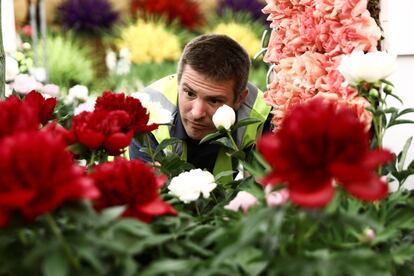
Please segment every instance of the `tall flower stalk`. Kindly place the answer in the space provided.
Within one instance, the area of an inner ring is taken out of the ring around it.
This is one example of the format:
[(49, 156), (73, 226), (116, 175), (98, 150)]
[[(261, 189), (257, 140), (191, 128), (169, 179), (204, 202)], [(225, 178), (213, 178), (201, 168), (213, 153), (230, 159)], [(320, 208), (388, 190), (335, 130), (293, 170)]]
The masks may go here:
[(385, 129), (390, 126), (387, 122), (385, 114), (392, 113), (394, 109), (389, 109), (386, 100), (389, 95), (401, 101), (399, 97), (393, 93), (393, 87), (392, 83), (386, 80), (396, 69), (396, 58), (385, 52), (373, 52), (365, 54), (361, 51), (354, 51), (352, 54), (343, 56), (340, 64), (338, 68), (339, 72), (345, 77), (347, 83), (352, 87), (357, 89), (359, 96), (363, 97), (369, 101), (370, 105), (367, 109), (372, 113), (372, 119), (374, 135), (375, 139), (373, 143), (373, 147), (381, 148), (383, 145), (383, 138)]

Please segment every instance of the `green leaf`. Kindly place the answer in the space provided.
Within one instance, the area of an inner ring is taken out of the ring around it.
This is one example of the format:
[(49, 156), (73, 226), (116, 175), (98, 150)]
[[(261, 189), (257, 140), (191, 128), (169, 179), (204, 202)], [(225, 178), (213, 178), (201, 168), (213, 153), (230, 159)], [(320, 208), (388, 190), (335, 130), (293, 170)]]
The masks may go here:
[(88, 263), (99, 273), (97, 274), (103, 275), (107, 273), (105, 269), (104, 263), (99, 259), (97, 252), (96, 252), (94, 247), (85, 245), (80, 245), (76, 244), (75, 247), (77, 252), (82, 260), (83, 261)]
[(105, 224), (109, 223), (119, 218), (126, 208), (126, 206), (122, 205), (124, 206), (117, 206), (108, 208), (103, 210), (100, 215), (99, 217), (100, 223)]
[(194, 253), (201, 256), (202, 257), (207, 258), (213, 255), (213, 252), (210, 251), (204, 248), (196, 243), (189, 240), (186, 240), (182, 242), (182, 244), (187, 250), (187, 254), (192, 253)]
[(150, 227), (146, 224), (142, 222), (135, 219), (124, 218), (117, 220), (117, 223), (112, 226), (112, 230), (115, 231), (122, 231), (136, 237), (141, 237), (143, 238), (154, 235)]
[(64, 276), (69, 274), (69, 266), (68, 261), (64, 255), (63, 252), (58, 251), (51, 254), (47, 255), (43, 262), (42, 263), (42, 269), (43, 275), (48, 276)]
[(385, 79), (381, 79), (380, 81), (393, 87), (394, 87), (393, 83)]
[(408, 108), (404, 109), (399, 112), (398, 113), (398, 117), (403, 115), (405, 114), (412, 113), (414, 112), (414, 108)]
[(141, 276), (164, 275), (169, 275), (173, 274), (180, 275), (176, 273), (184, 273), (184, 271), (187, 275), (195, 263), (193, 260), (167, 259), (163, 259), (155, 261), (154, 261), (148, 268), (138, 274)]
[(391, 107), (383, 110), (385, 111), (383, 112), (388, 113), (398, 113), (398, 109), (394, 107)]
[(238, 150), (231, 154), (231, 156), (239, 160), (245, 160), (246, 156), (245, 152), (242, 150)]
[(402, 105), (403, 103), (403, 102), (401, 98), (395, 94), (391, 93), (388, 93), (390, 94), (386, 94), (391, 96), (398, 100)]
[(171, 138), (163, 140), (160, 144), (159, 144), (154, 152), (154, 157), (156, 158), (159, 153), (163, 151), (163, 150), (169, 146), (180, 143), (182, 143), (182, 141), (180, 139), (173, 137)]
[(404, 145), (403, 149), (401, 153), (401, 158), (399, 158), (399, 162), (398, 163), (397, 168), (399, 171), (403, 170), (403, 166), (404, 166), (408, 150), (409, 150), (413, 137), (411, 137), (407, 139), (405, 144)]
[(267, 48), (262, 48), (261, 50), (254, 55), (253, 60), (256, 60), (261, 56), (267, 51)]
[(231, 171), (225, 171), (221, 172), (215, 176), (215, 180), (217, 183), (221, 183), (221, 179), (226, 177), (228, 176), (232, 176), (234, 172), (235, 171), (229, 170)]
[(247, 275), (258, 275), (263, 271), (266, 266), (267, 262), (263, 261), (263, 255), (262, 251), (252, 247), (246, 247), (248, 248), (244, 248), (240, 251), (234, 256), (233, 261), (238, 263), (243, 269), (245, 271)]
[(401, 119), (403, 120), (395, 120), (391, 122), (390, 120), (390, 122), (387, 126), (387, 128), (388, 128), (395, 125), (404, 124), (410, 124), (414, 123), (414, 121), (405, 119)]
[(232, 129), (234, 130), (239, 128), (245, 126), (252, 124), (259, 123), (262, 121), (256, 118), (252, 118), (248, 117), (250, 118), (246, 118), (239, 121), (234, 125)]
[(219, 131), (218, 132), (212, 133), (207, 135), (200, 140), (199, 144), (202, 144), (214, 139), (222, 135), (223, 133)]
[(221, 138), (220, 138), (212, 142), (212, 144), (217, 144), (229, 149), (232, 151), (234, 151), (238, 149), (234, 149), (232, 144), (229, 138), (227, 137), (223, 137)]
[(404, 244), (400, 246), (391, 250), (391, 255), (394, 261), (395, 262), (400, 265), (404, 264), (405, 262), (413, 260), (414, 254), (414, 245), (412, 244)]
[(73, 144), (68, 146), (68, 150), (74, 154), (77, 155), (81, 154), (87, 151), (87, 148), (81, 144)]
[(165, 156), (161, 161), (160, 159), (161, 166), (160, 168), (163, 173), (168, 175), (170, 178), (176, 176), (181, 173), (181, 172), (190, 170), (194, 168), (193, 164), (188, 163), (181, 159), (178, 155), (172, 154)]

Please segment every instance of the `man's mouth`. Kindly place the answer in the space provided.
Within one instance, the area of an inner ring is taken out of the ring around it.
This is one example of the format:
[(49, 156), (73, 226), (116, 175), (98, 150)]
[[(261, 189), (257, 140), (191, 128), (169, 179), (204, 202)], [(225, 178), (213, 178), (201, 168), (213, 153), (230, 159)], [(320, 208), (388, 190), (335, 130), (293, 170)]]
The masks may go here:
[(189, 124), (194, 128), (201, 129), (209, 128), (207, 127), (209, 126), (195, 122), (188, 120)]

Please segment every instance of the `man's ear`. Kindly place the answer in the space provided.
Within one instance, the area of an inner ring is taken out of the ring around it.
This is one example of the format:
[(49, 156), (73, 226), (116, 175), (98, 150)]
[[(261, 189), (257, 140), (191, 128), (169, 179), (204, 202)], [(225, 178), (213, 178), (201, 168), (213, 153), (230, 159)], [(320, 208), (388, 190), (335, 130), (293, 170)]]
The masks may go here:
[(236, 100), (234, 105), (234, 109), (237, 110), (240, 108), (240, 107), (244, 102), (245, 101), (248, 94), (248, 90), (246, 87), (246, 89), (242, 91)]

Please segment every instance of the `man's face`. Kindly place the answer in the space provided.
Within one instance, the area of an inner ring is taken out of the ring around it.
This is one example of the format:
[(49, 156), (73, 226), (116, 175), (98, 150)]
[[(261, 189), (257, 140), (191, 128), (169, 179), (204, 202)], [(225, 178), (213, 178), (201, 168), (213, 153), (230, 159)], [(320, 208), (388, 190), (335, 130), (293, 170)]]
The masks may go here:
[(185, 65), (183, 71), (181, 79), (178, 85), (178, 90), (179, 110), (183, 125), (188, 136), (193, 139), (199, 140), (208, 134), (216, 131), (215, 127), (212, 121), (212, 116), (219, 107), (225, 104), (237, 111), (247, 95), (247, 90), (242, 93), (235, 101), (234, 98), (234, 81), (232, 80), (219, 82), (210, 80), (208, 78), (194, 70), (189, 65)]

